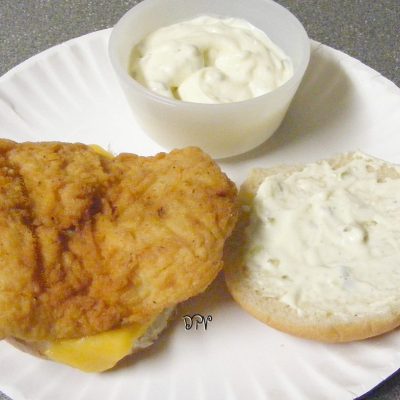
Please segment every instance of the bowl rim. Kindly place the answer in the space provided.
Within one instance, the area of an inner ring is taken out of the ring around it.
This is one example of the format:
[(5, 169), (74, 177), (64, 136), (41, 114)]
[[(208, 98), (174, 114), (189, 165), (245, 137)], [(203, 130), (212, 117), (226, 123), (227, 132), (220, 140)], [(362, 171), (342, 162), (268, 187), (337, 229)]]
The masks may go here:
[(302, 35), (302, 40), (304, 44), (299, 68), (295, 69), (292, 77), (279, 87), (262, 95), (241, 101), (225, 103), (202, 103), (192, 102), (170, 98), (160, 95), (136, 81), (121, 64), (118, 59), (117, 50), (117, 45), (118, 35), (122, 27), (129, 23), (131, 16), (140, 10), (149, 7), (154, 3), (156, 3), (160, 0), (144, 0), (129, 9), (117, 22), (112, 29), (108, 44), (108, 53), (110, 61), (117, 75), (129, 86), (137, 92), (139, 92), (144, 96), (152, 100), (169, 106), (182, 108), (191, 107), (203, 108), (203, 110), (229, 108), (233, 108), (239, 105), (247, 104), (251, 105), (272, 97), (281, 92), (297, 86), (300, 84), (309, 64), (311, 49), (311, 41), (303, 25), (295, 15), (286, 8), (272, 0), (257, 0), (266, 3), (281, 10), (296, 24)]

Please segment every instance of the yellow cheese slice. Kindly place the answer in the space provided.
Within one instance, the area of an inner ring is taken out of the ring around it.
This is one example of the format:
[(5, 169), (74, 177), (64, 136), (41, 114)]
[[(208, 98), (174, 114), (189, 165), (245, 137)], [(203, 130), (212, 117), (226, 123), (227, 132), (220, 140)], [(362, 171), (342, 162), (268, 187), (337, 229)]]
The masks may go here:
[(146, 331), (151, 322), (143, 325), (136, 324), (126, 327), (105, 332), (96, 335), (75, 339), (60, 340), (51, 342), (48, 349), (43, 352), (48, 358), (59, 363), (63, 363), (86, 372), (101, 372), (111, 368), (120, 360), (131, 353), (135, 343)]
[(111, 153), (105, 150), (100, 146), (95, 144), (89, 146), (93, 151), (100, 155), (109, 159), (113, 159), (115, 157)]

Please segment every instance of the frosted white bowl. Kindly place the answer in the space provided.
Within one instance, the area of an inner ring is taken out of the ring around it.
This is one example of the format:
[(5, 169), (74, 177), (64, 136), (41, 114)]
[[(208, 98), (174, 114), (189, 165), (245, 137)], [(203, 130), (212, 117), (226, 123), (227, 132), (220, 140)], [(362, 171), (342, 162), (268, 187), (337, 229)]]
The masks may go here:
[[(243, 153), (261, 144), (273, 134), (281, 123), (308, 65), (310, 53), (310, 42), (305, 30), (296, 17), (283, 7), (270, 0), (144, 0), (125, 14), (115, 26), (112, 31), (109, 44), (109, 57), (137, 121), (149, 137), (168, 150), (188, 146), (198, 146), (215, 158), (223, 158)], [(181, 21), (190, 19), (202, 15), (243, 18), (263, 31), (291, 58), (294, 66), (294, 76), (282, 86), (271, 92), (255, 98), (240, 102), (221, 104), (205, 104), (186, 102), (163, 97), (142, 86), (128, 74), (128, 66), (132, 48), (147, 35), (159, 28)]]

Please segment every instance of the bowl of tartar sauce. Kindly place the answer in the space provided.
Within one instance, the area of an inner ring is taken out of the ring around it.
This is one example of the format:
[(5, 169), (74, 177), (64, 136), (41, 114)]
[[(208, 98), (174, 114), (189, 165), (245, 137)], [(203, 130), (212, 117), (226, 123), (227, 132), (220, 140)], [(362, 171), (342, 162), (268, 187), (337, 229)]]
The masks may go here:
[(283, 119), (308, 65), (310, 54), (310, 43), (306, 32), (296, 17), (283, 7), (270, 0), (144, 0), (125, 14), (112, 30), (109, 45), (109, 57), (137, 121), (149, 137), (167, 150), (189, 146), (198, 146), (215, 158), (224, 158), (247, 152), (264, 142), (277, 130)]

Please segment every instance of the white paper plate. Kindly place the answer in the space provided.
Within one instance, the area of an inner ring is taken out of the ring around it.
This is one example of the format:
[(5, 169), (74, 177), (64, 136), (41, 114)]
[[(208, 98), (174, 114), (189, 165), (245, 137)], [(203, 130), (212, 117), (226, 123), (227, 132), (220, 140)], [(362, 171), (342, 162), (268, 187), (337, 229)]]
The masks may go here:
[[(206, 293), (190, 301), (180, 308), (176, 320), (155, 345), (110, 372), (99, 375), (91, 375), (19, 352), (4, 342), (0, 342), (0, 389), (17, 400), (162, 399), (220, 400), (225, 399), (346, 400), (361, 395), (400, 368), (400, 330), (371, 340), (341, 345), (329, 345), (298, 339), (271, 329), (245, 313), (233, 302), (219, 278)], [(108, 29), (78, 38), (44, 52), (15, 68), (0, 79), (0, 136), (18, 140), (59, 140), (73, 142), (96, 143), (115, 152), (128, 151), (146, 155), (163, 150), (142, 133), (133, 119), (117, 84), (107, 57)], [(400, 162), (400, 90), (393, 84), (355, 59), (321, 44), (313, 43), (311, 62), (303, 84), (282, 127), (270, 141), (250, 153), (221, 162), (223, 168), (239, 185), (251, 167), (314, 160), (331, 156), (338, 152), (358, 149), (394, 162)], [(185, 330), (182, 315), (196, 313), (213, 316), (207, 330)]]

